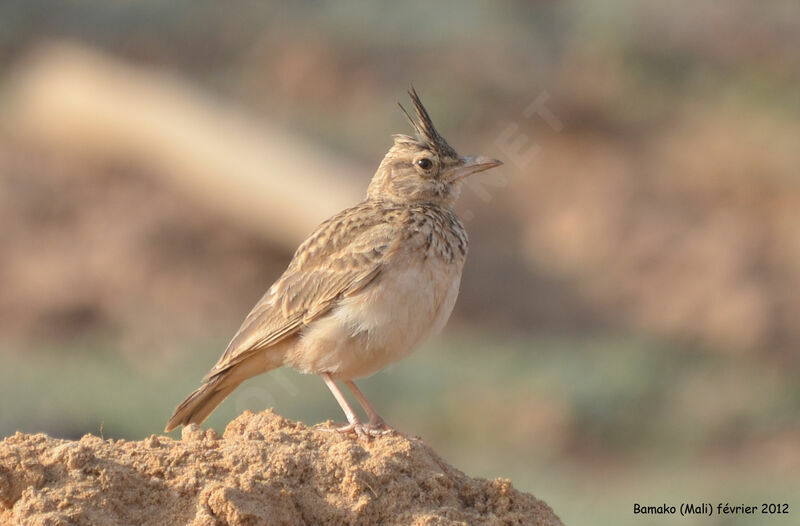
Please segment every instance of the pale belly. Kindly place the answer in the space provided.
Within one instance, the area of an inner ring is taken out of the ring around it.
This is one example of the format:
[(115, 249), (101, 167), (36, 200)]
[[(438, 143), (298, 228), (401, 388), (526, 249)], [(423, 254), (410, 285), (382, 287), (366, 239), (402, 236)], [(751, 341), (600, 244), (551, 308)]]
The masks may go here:
[(462, 266), (429, 260), (403, 270), (383, 275), (379, 281), (358, 294), (345, 299), (329, 314), (317, 320), (301, 332), (299, 341), (286, 358), (286, 364), (305, 372), (314, 373), (328, 372), (336, 379), (352, 379), (369, 375), (406, 356), (427, 338), (439, 332), (447, 322), (457, 298)]

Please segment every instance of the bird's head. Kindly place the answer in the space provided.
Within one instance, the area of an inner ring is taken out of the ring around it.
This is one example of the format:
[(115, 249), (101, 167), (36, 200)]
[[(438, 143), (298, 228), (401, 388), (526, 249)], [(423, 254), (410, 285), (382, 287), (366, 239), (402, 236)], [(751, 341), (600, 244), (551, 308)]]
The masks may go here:
[(501, 165), (500, 160), (484, 157), (468, 157), (459, 155), (438, 132), (415, 90), (408, 91), (416, 113), (416, 120), (412, 118), (402, 105), (400, 106), (416, 133), (416, 137), (405, 135), (394, 135), (394, 144), (382, 161), (369, 186), (367, 194), (369, 199), (381, 199), (402, 203), (432, 203), (451, 207), (460, 193), (461, 185), (467, 176)]

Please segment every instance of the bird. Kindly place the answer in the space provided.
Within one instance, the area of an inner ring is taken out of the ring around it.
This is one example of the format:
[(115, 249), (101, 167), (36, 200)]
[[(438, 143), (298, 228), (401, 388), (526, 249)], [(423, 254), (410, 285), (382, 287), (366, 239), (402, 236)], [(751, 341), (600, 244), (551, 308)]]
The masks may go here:
[[(403, 358), (444, 327), (456, 302), (468, 249), (467, 231), (453, 208), (467, 177), (504, 164), (486, 156), (460, 156), (437, 130), (413, 85), (408, 91), (416, 119), (398, 102), (415, 135), (393, 134), (393, 143), (370, 181), (364, 201), (327, 219), (300, 245), (284, 273), (257, 302), (199, 388), (178, 405), (166, 426), (167, 433), (179, 425), (201, 424), (218, 405), (245, 380), (283, 366), (321, 377), (347, 417), (348, 424), (333, 430), (368, 438), (394, 432), (354, 383), (355, 379), (366, 377)], [(370, 420), (363, 423), (336, 382), (348, 387)]]

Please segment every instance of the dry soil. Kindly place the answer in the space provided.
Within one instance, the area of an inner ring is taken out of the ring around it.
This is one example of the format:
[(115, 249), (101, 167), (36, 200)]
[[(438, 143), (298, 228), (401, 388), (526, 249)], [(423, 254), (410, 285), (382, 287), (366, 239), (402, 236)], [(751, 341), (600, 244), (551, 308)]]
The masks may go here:
[(499, 524), (562, 525), (561, 521), (545, 503), (513, 488), (509, 480), (472, 479), (448, 464), (420, 440), (393, 434), (368, 441), (298, 424), (268, 411), (257, 414), (246, 412), (228, 425), (223, 435), (193, 425), (184, 429), (181, 441), (154, 435), (142, 441), (113, 440), (87, 435), (78, 441), (56, 439), (43, 434), (29, 435), (18, 433), (0, 442), (0, 524), (41, 525), (153, 525), (176, 524), (206, 525), (349, 524)]

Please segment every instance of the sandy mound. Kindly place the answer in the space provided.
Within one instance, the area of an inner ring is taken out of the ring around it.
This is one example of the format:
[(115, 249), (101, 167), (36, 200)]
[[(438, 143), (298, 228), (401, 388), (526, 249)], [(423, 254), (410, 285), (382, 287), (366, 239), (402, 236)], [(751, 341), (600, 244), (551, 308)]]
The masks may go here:
[(182, 441), (156, 436), (137, 442), (106, 440), (88, 434), (77, 442), (19, 433), (0, 442), (0, 523), (34, 525), (152, 525), (175, 524), (207, 525), (306, 524), (511, 524), (561, 525), (560, 520), (544, 502), (514, 489), (509, 481), (472, 479), (446, 463), (420, 441), (391, 435), (367, 442), (310, 428), (267, 411), (259, 414), (246, 413), (230, 423), (223, 436), (194, 426), (184, 429)]

